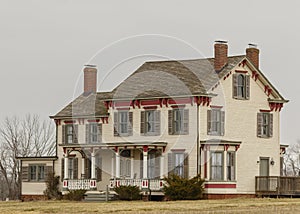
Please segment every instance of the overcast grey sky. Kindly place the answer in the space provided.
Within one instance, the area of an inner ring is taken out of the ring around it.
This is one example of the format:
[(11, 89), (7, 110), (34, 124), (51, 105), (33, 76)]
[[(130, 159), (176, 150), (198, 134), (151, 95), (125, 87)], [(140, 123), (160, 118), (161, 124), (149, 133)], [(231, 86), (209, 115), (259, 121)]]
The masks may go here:
[[(167, 58), (194, 58), (199, 55), (178, 40), (183, 40), (199, 51), (205, 57), (212, 57), (214, 40), (223, 39), (229, 41), (229, 55), (244, 54), (248, 43), (256, 43), (261, 51), (260, 58), (260, 68), (286, 99), (292, 100), (282, 110), (281, 128), (281, 143), (293, 143), (300, 138), (300, 132), (298, 128), (300, 102), (298, 94), (300, 90), (298, 68), (300, 44), (298, 40), (300, 36), (299, 13), (300, 1), (294, 0), (285, 1), (237, 0), (231, 0), (221, 1), (217, 0), (203, 1), (156, 0), (146, 1), (138, 0), (126, 1), (122, 0), (118, 1), (112, 0), (107, 1), (95, 0), (84, 1), (58, 0), (28, 0), (24, 1), (0, 0), (0, 63), (1, 67), (0, 86), (1, 100), (0, 119), (13, 115), (23, 116), (27, 113), (36, 113), (45, 118), (56, 113), (63, 107), (82, 92), (82, 67), (91, 57), (104, 48), (91, 62), (96, 63), (99, 68), (98, 76), (101, 83), (99, 90), (111, 90), (137, 67), (142, 62), (132, 60), (131, 67), (125, 64), (119, 72), (112, 69), (127, 58), (145, 53), (167, 56)], [(159, 34), (165, 36), (160, 40), (153, 40), (145, 39), (141, 44), (135, 39), (131, 39), (112, 45), (110, 44), (125, 38), (144, 34)], [(171, 43), (165, 42), (166, 36), (177, 39), (170, 39)], [(152, 57), (146, 56), (145, 61)]]

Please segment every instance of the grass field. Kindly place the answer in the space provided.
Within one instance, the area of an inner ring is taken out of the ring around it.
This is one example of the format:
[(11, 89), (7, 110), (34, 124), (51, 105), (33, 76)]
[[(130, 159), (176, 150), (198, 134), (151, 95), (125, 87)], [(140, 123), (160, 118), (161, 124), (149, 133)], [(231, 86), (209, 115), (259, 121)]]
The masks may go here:
[(300, 199), (271, 199), (267, 198), (261, 199), (258, 198), (254, 199), (239, 199), (217, 200), (186, 201), (162, 202), (144, 202), (140, 201), (130, 202), (100, 202), (102, 203), (94, 202), (80, 202), (58, 201), (46, 201), (24, 202), (0, 202), (0, 213), (80, 213), (157, 213), (161, 214), (166, 213), (210, 213), (208, 214), (217, 213), (265, 213), (263, 214), (272, 213), (300, 213)]

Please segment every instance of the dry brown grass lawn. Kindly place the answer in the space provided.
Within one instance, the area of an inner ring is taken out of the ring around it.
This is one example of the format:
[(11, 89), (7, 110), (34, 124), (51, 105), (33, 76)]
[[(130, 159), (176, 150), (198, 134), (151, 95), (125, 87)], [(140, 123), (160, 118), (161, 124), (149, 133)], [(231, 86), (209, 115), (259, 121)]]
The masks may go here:
[(166, 213), (205, 213), (209, 214), (216, 213), (265, 213), (263, 214), (272, 213), (300, 213), (300, 199), (271, 199), (267, 198), (261, 199), (258, 198), (254, 199), (243, 199), (216, 200), (186, 201), (162, 202), (144, 202), (140, 201), (128, 202), (81, 202), (55, 201), (16, 202), (0, 202), (0, 213), (80, 213), (157, 213), (161, 214)]

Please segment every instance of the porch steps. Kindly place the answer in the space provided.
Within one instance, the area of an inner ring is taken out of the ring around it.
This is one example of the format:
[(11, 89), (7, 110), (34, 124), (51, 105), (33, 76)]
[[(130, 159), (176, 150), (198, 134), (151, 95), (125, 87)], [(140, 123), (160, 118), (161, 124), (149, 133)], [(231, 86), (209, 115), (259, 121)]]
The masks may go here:
[[(93, 202), (91, 201), (98, 202), (105, 202), (106, 200), (106, 192), (94, 191), (87, 191), (85, 194), (84, 201), (88, 201)], [(117, 196), (115, 192), (109, 191), (108, 197), (108, 201), (112, 201), (117, 199)]]

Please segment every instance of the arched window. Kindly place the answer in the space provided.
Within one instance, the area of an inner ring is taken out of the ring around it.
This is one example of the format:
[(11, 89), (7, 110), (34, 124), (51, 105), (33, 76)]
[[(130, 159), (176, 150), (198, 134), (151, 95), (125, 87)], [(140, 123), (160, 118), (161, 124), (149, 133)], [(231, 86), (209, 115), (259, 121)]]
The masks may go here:
[(245, 96), (245, 79), (244, 75), (240, 74), (238, 76), (238, 83), (237, 87), (238, 97), (240, 97), (244, 98)]

